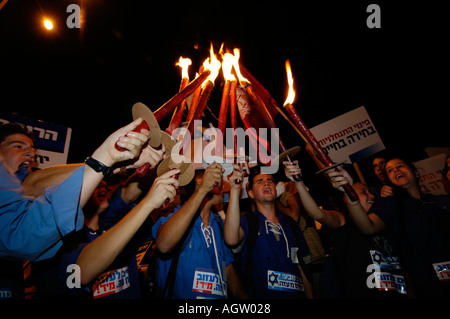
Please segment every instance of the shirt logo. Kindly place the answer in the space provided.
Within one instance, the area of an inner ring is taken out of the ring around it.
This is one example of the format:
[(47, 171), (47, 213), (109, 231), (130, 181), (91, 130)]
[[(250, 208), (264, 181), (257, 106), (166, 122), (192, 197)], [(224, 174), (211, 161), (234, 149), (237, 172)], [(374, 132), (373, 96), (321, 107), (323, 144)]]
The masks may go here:
[(268, 270), (267, 275), (268, 289), (275, 290), (291, 292), (298, 291), (304, 291), (303, 285), (301, 279), (293, 274), (276, 271)]
[(220, 296), (224, 296), (224, 291), (226, 291), (226, 288), (222, 286), (220, 278), (218, 274), (211, 272), (199, 271), (195, 271), (193, 284), (192, 291), (216, 295)]
[(108, 295), (114, 294), (119, 292), (130, 287), (130, 278), (128, 270), (128, 267), (122, 267), (124, 268), (109, 271), (104, 273), (98, 278), (93, 287), (94, 298), (99, 298), (104, 297)]

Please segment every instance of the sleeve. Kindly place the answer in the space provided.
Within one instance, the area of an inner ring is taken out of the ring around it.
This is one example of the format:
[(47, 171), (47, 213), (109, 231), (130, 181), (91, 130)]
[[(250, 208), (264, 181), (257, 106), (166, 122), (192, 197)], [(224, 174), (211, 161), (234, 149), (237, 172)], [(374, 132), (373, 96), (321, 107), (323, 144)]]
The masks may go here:
[(83, 228), (84, 218), (79, 202), (84, 172), (84, 164), (63, 182), (47, 189), (43, 195), (35, 199), (26, 197), (18, 179), (7, 171), (2, 161), (0, 162), (0, 258), (10, 258), (34, 261), (47, 259), (55, 255), (62, 245), (62, 237), (74, 231)]
[(159, 229), (161, 225), (165, 223), (173, 214), (168, 215), (170, 216), (164, 217), (159, 218), (153, 226), (152, 229), (152, 235), (155, 240), (157, 238), (157, 234)]

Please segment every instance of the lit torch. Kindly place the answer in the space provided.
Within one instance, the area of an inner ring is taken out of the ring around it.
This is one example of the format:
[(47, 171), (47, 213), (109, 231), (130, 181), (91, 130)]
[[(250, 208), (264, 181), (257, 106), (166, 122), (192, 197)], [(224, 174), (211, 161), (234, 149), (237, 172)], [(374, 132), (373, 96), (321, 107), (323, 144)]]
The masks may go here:
[[(200, 77), (204, 74), (210, 74), (204, 84), (203, 82), (203, 87), (199, 102), (194, 112), (193, 117), (189, 122), (186, 133), (185, 133), (181, 142), (180, 142), (178, 151), (176, 150), (177, 154), (172, 154), (166, 157), (166, 159), (158, 166), (157, 175), (159, 176), (171, 169), (178, 168), (182, 171), (181, 172), (173, 177), (179, 179), (183, 176), (183, 184), (180, 180), (180, 185), (185, 186), (194, 176), (194, 169), (192, 164), (189, 159), (184, 156), (191, 142), (191, 136), (194, 137), (194, 128), (195, 120), (200, 119), (205, 107), (210, 94), (214, 86), (214, 81), (218, 74), (221, 66), (220, 62), (215, 55), (211, 44), (210, 57), (204, 62), (204, 71)], [(175, 157), (179, 158), (175, 161), (173, 157)], [(167, 206), (167, 202), (163, 205)]]
[(225, 131), (227, 116), (227, 112), (230, 99), (230, 87), (232, 82), (236, 82), (236, 78), (232, 73), (233, 62), (234, 56), (228, 53), (223, 54), (222, 69), (223, 75), (225, 80), (225, 84), (224, 84), (222, 97), (220, 109), (218, 125), (218, 129), (223, 132)]
[[(178, 109), (175, 111), (170, 123), (165, 132), (171, 135), (173, 130), (179, 127), (180, 123), (181, 123), (183, 114), (185, 109), (186, 101), (187, 100), (183, 100), (180, 105)], [(178, 62), (174, 65), (179, 66), (180, 66), (182, 70), (182, 77), (179, 91), (181, 91), (187, 86), (189, 81), (188, 68), (192, 63), (190, 59), (186, 58), (180, 57)]]
[[(315, 137), (311, 132), (306, 126), (293, 106), (293, 102), (295, 98), (295, 92), (293, 88), (293, 78), (289, 60), (286, 60), (286, 69), (289, 87), (288, 95), (286, 100), (283, 106), (291, 119), (298, 128), (303, 136), (310, 145), (320, 160), (324, 165), (330, 169), (335, 169), (336, 165), (326, 153), (317, 141)], [(348, 184), (344, 185), (344, 189), (349, 198), (353, 201), (358, 200), (358, 197), (352, 186)]]
[[(251, 84), (247, 79), (242, 76), (240, 72), (237, 72), (239, 79), (240, 85), (244, 87), (252, 103), (256, 108), (259, 112), (259, 113), (263, 118), (268, 128), (275, 129), (276, 127), (275, 123), (273, 119), (266, 106), (262, 100), (255, 92)], [(291, 157), (292, 156), (299, 152), (299, 146), (288, 150), (280, 136), (276, 132), (276, 130), (271, 130), (276, 134), (276, 138), (279, 142), (279, 146), (282, 154), (279, 155), (278, 158), (280, 160), (284, 158), (290, 162), (292, 162)], [(301, 175), (294, 175), (293, 178), (297, 181), (302, 180)], [(237, 52), (239, 58), (239, 50), (235, 51), (235, 57)]]
[(162, 106), (154, 112), (154, 114), (158, 122), (162, 121), (168, 114), (174, 110), (176, 106), (177, 106), (190, 95), (210, 76), (211, 72), (210, 70), (206, 70), (202, 73), (190, 83), (186, 87), (180, 91)]
[[(193, 137), (194, 127), (194, 122), (196, 119), (200, 119), (206, 106), (208, 100), (211, 92), (214, 86), (214, 82), (220, 70), (221, 66), (220, 62), (215, 55), (212, 44), (211, 43), (210, 54), (210, 58), (207, 59), (204, 64), (204, 71), (202, 74), (209, 71), (209, 76), (207, 80), (203, 83), (203, 87), (198, 104), (194, 111), (193, 117), (190, 121), (188, 125), (188, 130)], [(187, 150), (187, 147), (191, 141), (187, 138), (183, 138), (180, 149), (180, 154)]]

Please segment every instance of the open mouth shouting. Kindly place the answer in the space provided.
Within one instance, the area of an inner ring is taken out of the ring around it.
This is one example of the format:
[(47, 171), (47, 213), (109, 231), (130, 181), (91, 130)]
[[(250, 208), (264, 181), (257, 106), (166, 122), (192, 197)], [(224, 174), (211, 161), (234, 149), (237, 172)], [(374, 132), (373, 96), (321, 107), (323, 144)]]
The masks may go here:
[(32, 164), (28, 161), (23, 161), (19, 166), (18, 168), (20, 169), (23, 168), (29, 168), (31, 165)]

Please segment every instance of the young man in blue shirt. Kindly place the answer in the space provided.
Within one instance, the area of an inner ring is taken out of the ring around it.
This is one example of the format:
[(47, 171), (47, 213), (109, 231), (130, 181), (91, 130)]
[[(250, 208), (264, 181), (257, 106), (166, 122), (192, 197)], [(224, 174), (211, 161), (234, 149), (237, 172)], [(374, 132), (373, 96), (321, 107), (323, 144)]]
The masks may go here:
[[(211, 210), (213, 201), (211, 192), (216, 183), (221, 184), (223, 171), (220, 164), (216, 163), (206, 168), (203, 176), (196, 176), (194, 180), (196, 184), (195, 190), (185, 204), (170, 216), (160, 218), (153, 227), (153, 235), (156, 239), (156, 247), (161, 254), (158, 260), (158, 283), (163, 298), (184, 299), (225, 299), (231, 294), (236, 298), (242, 298), (246, 296), (243, 292), (239, 279), (233, 267), (233, 255), (230, 249), (224, 243), (222, 232), (223, 225), (221, 218), (214, 215)], [(170, 271), (171, 266), (175, 266), (174, 262), (178, 262), (175, 269)], [(169, 287), (172, 279), (173, 285)]]
[[(63, 237), (81, 228), (84, 220), (81, 208), (83, 207), (102, 178), (103, 174), (86, 165), (79, 165), (65, 166), (62, 173), (58, 167), (55, 171), (51, 168), (28, 175), (34, 160), (35, 150), (32, 136), (25, 126), (13, 122), (0, 126), (0, 281), (0, 298), (23, 298), (23, 285), (22, 260), (43, 260), (53, 257), (62, 245)], [(140, 152), (142, 147), (149, 137), (149, 131), (130, 132), (141, 123), (143, 119), (139, 119), (110, 135), (100, 147), (92, 154), (92, 158), (108, 167), (119, 161), (135, 158)], [(29, 175), (40, 176), (34, 180), (45, 187), (38, 187), (39, 191), (33, 190), (33, 186), (26, 188), (32, 193), (37, 193), (36, 197), (32, 197), (22, 185), (22, 181), (29, 179)], [(115, 147), (116, 142), (127, 151), (121, 152), (117, 151)], [(51, 174), (52, 179), (47, 177), (50, 170)], [(45, 180), (42, 184), (38, 180)]]
[[(298, 225), (295, 223), (296, 231), (287, 217), (276, 210), (275, 203), (277, 197), (276, 184), (271, 174), (251, 173), (249, 177), (248, 195), (254, 202), (256, 209), (253, 214), (257, 217), (258, 228), (256, 240), (251, 254), (252, 264), (249, 274), (253, 277), (247, 282), (246, 287), (251, 297), (272, 299), (279, 298), (312, 298), (312, 287), (305, 275), (305, 271), (300, 265), (299, 259), (309, 254), (308, 248)], [(231, 186), (230, 199), (225, 221), (224, 237), (227, 244), (233, 246), (239, 245), (241, 260), (240, 272), (248, 277), (245, 267), (247, 261), (249, 248), (247, 243), (249, 239), (251, 219), (246, 216), (240, 216), (239, 202), (240, 198), (240, 184), (236, 184), (236, 180), (242, 180), (242, 170), (239, 165), (235, 164), (233, 173), (229, 178)]]

